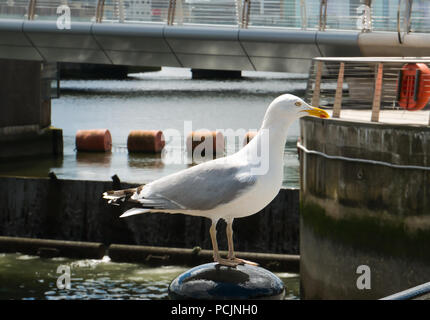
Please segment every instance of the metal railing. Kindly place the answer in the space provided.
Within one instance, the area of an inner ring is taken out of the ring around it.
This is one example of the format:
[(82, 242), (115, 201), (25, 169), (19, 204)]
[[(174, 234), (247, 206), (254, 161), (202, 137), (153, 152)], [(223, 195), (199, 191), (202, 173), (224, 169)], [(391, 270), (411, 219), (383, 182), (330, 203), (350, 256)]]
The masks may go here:
[(412, 32), (430, 32), (430, 1), (424, 0), (400, 0), (396, 1), (374, 0), (347, 1), (343, 0), (0, 0), (0, 18), (6, 18), (36, 20), (50, 20), (57, 19), (58, 15), (57, 8), (62, 5), (70, 7), (71, 16), (73, 21), (83, 21), (121, 23), (154, 23), (172, 25), (208, 25), (244, 28), (266, 27), (308, 29), (315, 30), (358, 30), (363, 32), (376, 31), (391, 31), (398, 32), (400, 43), (403, 39), (405, 34)]
[[(323, 106), (327, 109), (332, 109), (332, 118), (341, 118), (342, 109), (371, 109), (370, 121), (375, 122), (379, 121), (380, 110), (404, 110), (400, 103), (402, 92), (405, 96), (409, 94), (406, 89), (402, 75), (405, 64), (425, 64), (428, 68), (430, 64), (430, 59), (419, 59), (395, 57), (373, 58), (334, 57), (326, 58), (314, 58), (311, 66), (305, 96), (305, 100), (315, 106)], [(414, 95), (423, 96), (430, 96), (430, 77), (426, 74), (414, 77)], [(430, 126), (430, 118), (425, 120)], [(422, 81), (416, 79), (422, 76)], [(410, 97), (405, 99), (409, 101)]]

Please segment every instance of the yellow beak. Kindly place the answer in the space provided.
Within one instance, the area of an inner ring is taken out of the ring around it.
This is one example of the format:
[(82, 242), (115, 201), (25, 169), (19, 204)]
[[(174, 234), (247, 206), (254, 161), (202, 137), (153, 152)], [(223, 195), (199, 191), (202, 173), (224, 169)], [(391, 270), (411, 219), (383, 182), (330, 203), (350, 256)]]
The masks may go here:
[(311, 116), (313, 116), (321, 118), (329, 118), (329, 117), (328, 113), (324, 110), (319, 108), (310, 106), (311, 109), (304, 111), (306, 112)]

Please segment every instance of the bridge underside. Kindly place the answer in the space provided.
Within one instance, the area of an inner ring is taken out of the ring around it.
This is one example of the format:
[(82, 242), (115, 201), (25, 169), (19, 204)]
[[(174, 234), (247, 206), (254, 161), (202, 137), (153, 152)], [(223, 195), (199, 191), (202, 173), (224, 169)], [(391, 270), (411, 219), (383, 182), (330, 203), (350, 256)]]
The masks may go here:
[(279, 72), (307, 72), (310, 65), (310, 59), (317, 56), (362, 56), (358, 43), (359, 32), (328, 32), (276, 29), (247, 29), (199, 26), (200, 27), (185, 27), (150, 24), (128, 24), (90, 23), (80, 22), (72, 23), (71, 29), (58, 29), (55, 21), (42, 21), (4, 20), (0, 19), (0, 58), (45, 61), (144, 66), (166, 66), (202, 69), (270, 71)]
[(268, 71), (281, 72), (308, 72), (312, 57), (351, 56), (430, 56), (430, 35), (423, 33), (412, 33), (405, 36), (403, 44), (399, 43), (397, 33), (393, 32), (324, 31), (293, 29), (259, 28), (242, 29), (227, 27), (199, 26), (168, 26), (160, 24), (131, 24), (80, 22), (72, 23), (71, 29), (58, 29), (55, 21), (35, 21), (0, 19), (0, 58), (29, 60), (142, 66), (166, 66), (202, 69)]

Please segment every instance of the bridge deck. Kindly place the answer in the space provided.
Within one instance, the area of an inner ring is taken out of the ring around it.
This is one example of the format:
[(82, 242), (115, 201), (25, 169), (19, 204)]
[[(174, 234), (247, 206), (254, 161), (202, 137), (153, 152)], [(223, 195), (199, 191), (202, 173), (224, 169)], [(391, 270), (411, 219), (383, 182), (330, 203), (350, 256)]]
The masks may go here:
[[(334, 0), (328, 1), (316, 0), (298, 1), (294, 0), (260, 1), (259, 5), (248, 6), (249, 2), (234, 0), (212, 1), (179, 1), (169, 0), (137, 1), (70, 1), (64, 6), (60, 0), (46, 1), (29, 0), (25, 1), (3, 1), (0, 5), (0, 59), (11, 59), (144, 66), (164, 66), (226, 70), (245, 70), (287, 72), (308, 72), (311, 59), (315, 57), (409, 56), (413, 57), (430, 56), (430, 4), (415, 2), (403, 12), (396, 1), (384, 2), (384, 7), (369, 2)], [(401, 25), (409, 20), (410, 26)]]

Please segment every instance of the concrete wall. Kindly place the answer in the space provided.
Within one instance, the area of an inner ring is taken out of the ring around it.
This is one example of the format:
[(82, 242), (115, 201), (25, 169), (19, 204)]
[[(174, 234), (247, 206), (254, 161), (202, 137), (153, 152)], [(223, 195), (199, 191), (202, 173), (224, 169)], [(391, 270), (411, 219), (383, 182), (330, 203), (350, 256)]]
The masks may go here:
[(38, 125), (42, 127), (50, 126), (50, 99), (43, 99), (41, 94), (43, 90), (41, 79), (41, 62), (35, 61), (11, 60), (6, 60), (0, 59), (0, 109), (1, 113), (0, 122), (0, 127), (7, 127), (29, 125)]
[[(402, 169), (373, 164), (336, 160), (301, 152), (300, 229), (301, 277), (302, 297), (322, 299), (369, 299), (378, 298), (430, 281), (430, 252), (428, 248), (430, 238), (430, 171)], [(396, 164), (430, 166), (430, 128), (410, 125), (388, 125), (376, 123), (361, 123), (330, 119), (303, 118), (301, 122), (301, 141), (307, 149), (320, 151), (329, 155), (385, 161)], [(368, 265), (371, 271), (371, 290), (359, 290), (356, 285), (359, 275), (356, 271), (359, 265)]]
[(14, 161), (10, 159), (19, 157), (44, 156), (59, 156), (63, 154), (63, 141), (62, 130), (57, 128), (49, 127), (34, 131), (30, 130), (27, 132), (23, 130), (18, 134), (8, 134), (2, 135), (0, 131), (0, 161)]
[(10, 60), (0, 60), (0, 160), (16, 157), (39, 155), (57, 155), (63, 153), (63, 148), (62, 131), (59, 129), (51, 128), (51, 100), (47, 93), (49, 92), (50, 82), (42, 80), (43, 74), (42, 65), (41, 61)]
[[(102, 242), (106, 244), (133, 244), (190, 248), (197, 246), (207, 249), (211, 249), (209, 233), (210, 221), (204, 218), (181, 215), (171, 215), (162, 213), (134, 216), (124, 219), (118, 218), (122, 212), (121, 208), (107, 205), (101, 198), (102, 192), (114, 189), (112, 182), (21, 178), (1, 177), (0, 183), (0, 235), (68, 240)], [(234, 231), (235, 249), (239, 251), (282, 253), (297, 254), (299, 245), (298, 225), (298, 207), (299, 193), (297, 189), (283, 189), (269, 206), (256, 215), (235, 220)], [(226, 249), (225, 223), (221, 221), (218, 225), (218, 238), (220, 249)], [(120, 187), (125, 188), (133, 185), (122, 183)]]

